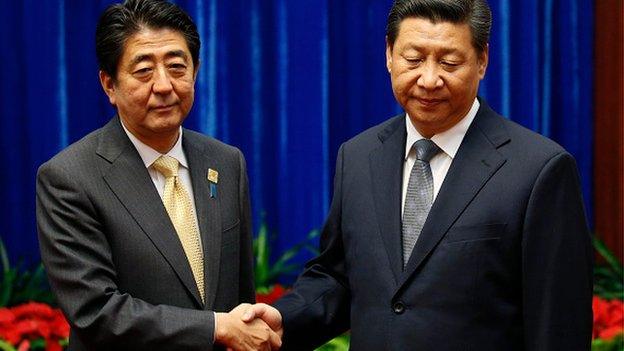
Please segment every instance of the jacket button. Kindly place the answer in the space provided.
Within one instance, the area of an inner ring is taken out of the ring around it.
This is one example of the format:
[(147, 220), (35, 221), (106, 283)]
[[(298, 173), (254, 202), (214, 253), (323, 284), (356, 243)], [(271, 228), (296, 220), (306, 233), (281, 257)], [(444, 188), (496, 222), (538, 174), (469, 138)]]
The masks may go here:
[(394, 313), (397, 314), (402, 314), (405, 310), (405, 305), (400, 301), (396, 302), (395, 302), (392, 307)]

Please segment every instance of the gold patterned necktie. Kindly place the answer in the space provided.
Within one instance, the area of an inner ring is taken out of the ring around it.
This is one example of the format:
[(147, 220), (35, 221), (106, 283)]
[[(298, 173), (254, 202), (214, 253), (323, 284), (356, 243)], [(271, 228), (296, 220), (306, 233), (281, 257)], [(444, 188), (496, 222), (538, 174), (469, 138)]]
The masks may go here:
[(164, 175), (165, 179), (165, 185), (162, 200), (182, 244), (185, 253), (190, 264), (195, 281), (201, 296), (202, 302), (204, 301), (204, 280), (203, 257), (199, 232), (193, 212), (193, 207), (188, 193), (181, 182), (178, 176), (179, 163), (175, 158), (164, 155), (158, 158), (152, 165), (154, 169)]

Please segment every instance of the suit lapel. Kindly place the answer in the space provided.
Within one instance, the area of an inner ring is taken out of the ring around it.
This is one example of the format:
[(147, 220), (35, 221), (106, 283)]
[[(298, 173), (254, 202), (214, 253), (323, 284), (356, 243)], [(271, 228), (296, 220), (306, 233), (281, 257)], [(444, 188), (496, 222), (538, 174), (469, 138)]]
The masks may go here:
[(444, 236), (456, 220), (476, 195), (486, 183), (506, 161), (496, 149), (507, 142), (509, 138), (504, 127), (495, 113), (481, 100), (481, 107), (467, 133), (454, 159), (437, 196), (401, 279), (400, 285), (404, 284), (409, 277), (422, 265), (425, 259)]
[(396, 283), (402, 270), (401, 231), (401, 210), (402, 176), (406, 137), (405, 119), (404, 115), (391, 121), (387, 128), (380, 133), (381, 146), (371, 152), (369, 156), (373, 188), (373, 196), (379, 229)]
[(100, 138), (97, 153), (111, 163), (109, 167), (103, 171), (103, 178), (115, 195), (158, 249), (176, 273), (184, 285), (192, 295), (197, 305), (202, 306), (198, 290), (191, 269), (176, 232), (159, 195), (138, 153), (123, 130), (117, 116), (105, 126)]
[(221, 195), (218, 191), (215, 197), (210, 197), (210, 183), (207, 178), (209, 167), (219, 172), (220, 164), (216, 158), (217, 153), (210, 150), (205, 150), (193, 134), (186, 130), (184, 130), (183, 147), (188, 161), (193, 188), (195, 205), (199, 228), (202, 240), (204, 263), (205, 309), (211, 310), (214, 303), (219, 275), (222, 233), (220, 211), (220, 203)]

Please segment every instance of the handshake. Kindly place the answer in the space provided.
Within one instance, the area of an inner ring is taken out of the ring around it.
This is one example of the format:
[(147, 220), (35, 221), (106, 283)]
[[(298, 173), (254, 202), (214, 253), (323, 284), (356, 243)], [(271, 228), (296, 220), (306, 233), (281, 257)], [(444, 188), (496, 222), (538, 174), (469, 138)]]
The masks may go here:
[(254, 305), (248, 304), (241, 304), (227, 313), (216, 313), (215, 343), (225, 346), (228, 350), (278, 350), (281, 346), (281, 338), (283, 333), (282, 324), (282, 317), (278, 310), (273, 307), (266, 304), (259, 303)]

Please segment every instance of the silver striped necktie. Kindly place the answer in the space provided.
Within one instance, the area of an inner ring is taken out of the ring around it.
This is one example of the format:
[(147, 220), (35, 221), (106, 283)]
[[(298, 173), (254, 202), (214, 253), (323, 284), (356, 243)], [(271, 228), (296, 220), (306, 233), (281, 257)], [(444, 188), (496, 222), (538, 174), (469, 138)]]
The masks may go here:
[(402, 229), (402, 237), (403, 267), (405, 267), (426, 220), (432, 204), (433, 196), (433, 179), (429, 161), (441, 150), (435, 143), (428, 139), (422, 139), (415, 142), (412, 147), (416, 153), (416, 160), (411, 170), (407, 190), (403, 214)]

